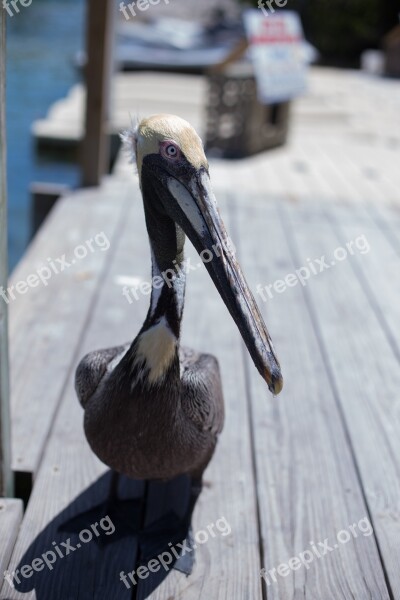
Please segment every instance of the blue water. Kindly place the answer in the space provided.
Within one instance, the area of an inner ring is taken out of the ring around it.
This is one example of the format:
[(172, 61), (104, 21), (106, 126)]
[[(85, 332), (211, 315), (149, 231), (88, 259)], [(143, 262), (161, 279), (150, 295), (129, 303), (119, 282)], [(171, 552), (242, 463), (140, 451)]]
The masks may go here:
[(85, 7), (85, 0), (33, 0), (29, 7), (20, 7), (20, 13), (7, 18), (7, 120), (9, 223), (9, 264), (12, 269), (23, 253), (30, 239), (30, 207), (29, 184), (34, 181), (65, 183), (73, 186), (77, 184), (79, 174), (77, 165), (59, 162), (51, 157), (41, 158), (37, 155), (30, 130), (33, 120), (44, 117), (51, 104), (56, 100), (65, 96), (70, 87), (80, 79), (72, 63), (73, 54), (83, 46)]

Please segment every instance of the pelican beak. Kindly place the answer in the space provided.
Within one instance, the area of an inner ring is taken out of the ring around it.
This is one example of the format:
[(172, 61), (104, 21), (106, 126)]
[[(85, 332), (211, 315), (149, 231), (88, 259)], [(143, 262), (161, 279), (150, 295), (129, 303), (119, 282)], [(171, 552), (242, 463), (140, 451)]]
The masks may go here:
[(184, 231), (202, 258), (211, 277), (239, 330), (255, 365), (273, 394), (279, 394), (283, 385), (280, 367), (267, 328), (232, 250), (226, 230), (219, 213), (207, 170), (202, 168), (189, 176), (178, 179), (170, 174), (164, 182), (169, 190), (168, 198), (163, 202), (165, 211)]

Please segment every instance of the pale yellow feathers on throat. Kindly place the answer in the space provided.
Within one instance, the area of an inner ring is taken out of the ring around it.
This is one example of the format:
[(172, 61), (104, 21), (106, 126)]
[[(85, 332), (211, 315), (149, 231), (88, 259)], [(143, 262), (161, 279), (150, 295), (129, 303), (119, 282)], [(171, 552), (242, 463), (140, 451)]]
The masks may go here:
[(143, 160), (146, 155), (158, 153), (160, 142), (169, 141), (173, 141), (178, 145), (188, 161), (197, 169), (204, 167), (208, 169), (208, 163), (204, 151), (202, 141), (192, 126), (186, 121), (175, 115), (163, 114), (159, 114), (148, 117), (142, 120), (138, 126), (136, 142), (136, 157), (139, 176), (140, 178)]
[(154, 383), (161, 379), (168, 369), (176, 355), (177, 345), (177, 340), (169, 327), (165, 317), (162, 317), (157, 323), (140, 335), (136, 352), (135, 360), (135, 364), (144, 362), (144, 369), (147, 374), (147, 378), (150, 383)]

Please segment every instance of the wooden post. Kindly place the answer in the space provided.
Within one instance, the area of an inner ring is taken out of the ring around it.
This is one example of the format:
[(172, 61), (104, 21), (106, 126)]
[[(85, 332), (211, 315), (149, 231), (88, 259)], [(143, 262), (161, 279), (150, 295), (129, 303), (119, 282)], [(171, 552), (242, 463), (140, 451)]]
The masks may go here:
[(87, 7), (86, 45), (87, 51), (86, 80), (87, 97), (86, 101), (85, 134), (82, 146), (82, 186), (96, 186), (100, 184), (102, 176), (108, 171), (109, 157), (109, 137), (107, 131), (110, 107), (109, 105), (112, 69), (113, 63), (112, 56), (115, 3), (111, 0), (87, 0)]
[[(7, 318), (8, 308), (6, 301), (0, 296), (0, 496), (13, 496), (13, 486), (11, 468), (11, 460), (9, 394), (8, 343), (8, 322)], [(5, 63), (6, 41), (5, 33), (6, 13), (1, 8), (0, 13), (0, 291), (4, 290), (7, 286), (8, 273), (7, 242), (7, 213), (6, 190), (6, 147), (5, 124)]]

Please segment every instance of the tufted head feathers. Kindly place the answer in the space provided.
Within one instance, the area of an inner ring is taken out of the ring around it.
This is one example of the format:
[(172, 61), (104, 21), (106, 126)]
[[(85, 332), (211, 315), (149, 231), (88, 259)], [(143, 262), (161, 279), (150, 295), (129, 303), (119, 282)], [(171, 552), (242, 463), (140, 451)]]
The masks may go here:
[(170, 141), (174, 142), (180, 149), (186, 160), (197, 169), (204, 167), (208, 170), (208, 163), (204, 151), (202, 141), (192, 126), (186, 121), (174, 115), (162, 114), (151, 116), (142, 120), (131, 129), (123, 133), (121, 137), (129, 153), (132, 158), (136, 157), (139, 176), (140, 178), (143, 160), (146, 155), (159, 153), (161, 143)]

